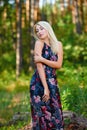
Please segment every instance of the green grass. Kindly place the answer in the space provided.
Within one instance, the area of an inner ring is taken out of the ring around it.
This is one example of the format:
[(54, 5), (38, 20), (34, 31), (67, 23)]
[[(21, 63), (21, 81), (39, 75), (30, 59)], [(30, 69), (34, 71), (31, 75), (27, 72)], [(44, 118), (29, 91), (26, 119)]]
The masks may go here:
[[(24, 91), (20, 92), (11, 92), (1, 91), (0, 94), (0, 100), (1, 98), (0, 103), (0, 123), (5, 124), (6, 124), (11, 120), (12, 120), (13, 115), (16, 113), (21, 112), (21, 113), (30, 112), (29, 96), (29, 93), (27, 89), (26, 91), (22, 92)], [(30, 113), (27, 119), (28, 120), (20, 121), (18, 120), (15, 125), (13, 125), (5, 127), (0, 128), (0, 129), (5, 130), (15, 130), (24, 126), (24, 125), (29, 123), (30, 119)]]
[[(1, 83), (0, 90), (0, 122), (1, 124), (5, 124), (9, 122), (9, 121), (13, 119), (12, 118), (15, 113), (21, 112), (25, 113), (26, 112), (30, 112), (30, 106), (29, 89), (29, 76), (27, 76), (23, 74), (22, 75), (21, 77), (16, 80), (15, 78), (15, 74), (14, 72), (10, 72), (4, 71), (5, 72), (1, 73), (0, 80), (0, 85)], [(29, 113), (28, 119), (24, 121), (20, 122), (22, 121), (17, 121), (17, 124), (9, 126), (3, 127), (0, 128), (0, 130), (16, 130), (24, 126), (24, 125), (29, 123), (30, 119), (30, 115)]]

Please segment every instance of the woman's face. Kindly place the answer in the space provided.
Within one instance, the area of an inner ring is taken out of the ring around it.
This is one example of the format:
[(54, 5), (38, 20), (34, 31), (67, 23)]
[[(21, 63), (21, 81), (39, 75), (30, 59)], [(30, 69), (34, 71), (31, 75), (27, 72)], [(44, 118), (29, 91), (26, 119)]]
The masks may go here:
[(46, 39), (47, 37), (48, 39), (48, 32), (45, 28), (40, 25), (36, 25), (35, 31), (38, 38), (42, 40)]

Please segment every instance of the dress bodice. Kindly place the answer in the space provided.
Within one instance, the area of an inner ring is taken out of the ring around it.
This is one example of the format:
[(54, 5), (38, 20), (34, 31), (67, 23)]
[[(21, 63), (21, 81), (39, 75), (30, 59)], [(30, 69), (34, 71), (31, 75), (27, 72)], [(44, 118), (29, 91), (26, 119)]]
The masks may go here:
[[(53, 61), (57, 61), (58, 57), (57, 54), (54, 54), (50, 46), (48, 46), (45, 42), (44, 45), (42, 52), (42, 57), (43, 57), (48, 60)], [(55, 77), (56, 75), (56, 69), (55, 69), (51, 67), (49, 67), (49, 66), (44, 64), (45, 74), (46, 72), (46, 78)]]

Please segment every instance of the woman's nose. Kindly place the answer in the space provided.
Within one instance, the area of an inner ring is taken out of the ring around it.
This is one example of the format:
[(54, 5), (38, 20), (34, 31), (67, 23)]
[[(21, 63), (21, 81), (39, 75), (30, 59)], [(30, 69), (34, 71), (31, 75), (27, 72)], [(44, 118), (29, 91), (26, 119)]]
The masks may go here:
[(43, 32), (41, 31), (43, 30), (39, 30), (39, 33)]
[(41, 32), (41, 31), (39, 31), (38, 33), (40, 36)]

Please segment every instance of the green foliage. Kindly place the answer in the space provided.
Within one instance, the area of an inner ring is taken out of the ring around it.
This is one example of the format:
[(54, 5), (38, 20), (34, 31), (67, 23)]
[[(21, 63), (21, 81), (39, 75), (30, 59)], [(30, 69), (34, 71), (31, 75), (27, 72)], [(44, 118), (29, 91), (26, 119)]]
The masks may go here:
[(30, 122), (26, 122), (20, 121), (22, 122), (17, 122), (17, 124), (9, 126), (1, 127), (0, 130), (20, 130), (22, 128), (24, 128), (22, 127), (26, 125)]
[(87, 109), (86, 111), (87, 105), (87, 98), (86, 94), (87, 90), (87, 81), (84, 79), (86, 79), (87, 71), (86, 72), (85, 67), (83, 67), (76, 69), (72, 69), (72, 68), (68, 70), (69, 69), (65, 70), (67, 68), (63, 68), (65, 69), (61, 72), (63, 72), (63, 76), (59, 78), (61, 79), (60, 83), (59, 83), (61, 87), (60, 86), (61, 91), (61, 95), (63, 107), (64, 108), (62, 109), (69, 110), (73, 111), (79, 114), (81, 114), (87, 117), (86, 112), (87, 114)]

